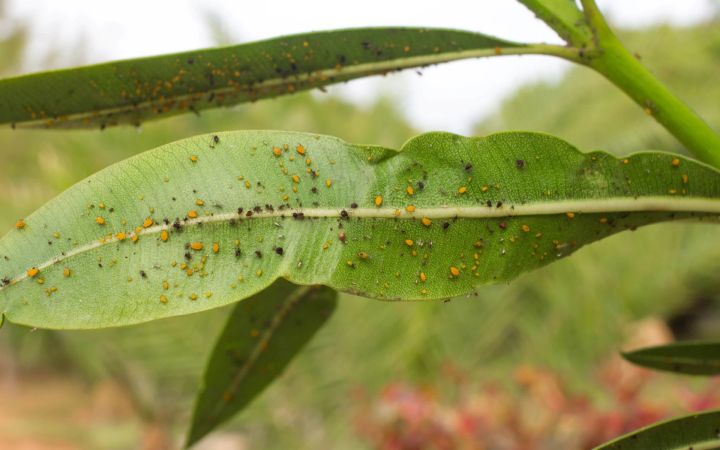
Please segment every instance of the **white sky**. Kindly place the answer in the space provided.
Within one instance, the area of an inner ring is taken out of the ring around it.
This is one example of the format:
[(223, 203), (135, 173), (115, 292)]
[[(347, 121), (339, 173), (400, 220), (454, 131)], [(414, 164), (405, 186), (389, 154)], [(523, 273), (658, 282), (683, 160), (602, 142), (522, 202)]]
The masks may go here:
[[(246, 2), (235, 0), (9, 0), (5, 11), (12, 20), (21, 19), (32, 24), (29, 70), (36, 68), (48, 49), (65, 48), (68, 55), (82, 58), (86, 62), (96, 62), (194, 49), (213, 45), (213, 38), (207, 26), (208, 13), (217, 17), (234, 42), (247, 41), (306, 31), (351, 27), (400, 25), (460, 28), (487, 33), (514, 40), (532, 42), (560, 42), (551, 30), (534, 18), (530, 12), (513, 0), (473, 0), (417, 1), (365, 0), (357, 2), (330, 0), (277, 1), (269, 0)], [(400, 108), (418, 129), (425, 131), (436, 129), (468, 134), (472, 124), (498, 107), (499, 103), (521, 83), (556, 79), (569, 67), (568, 63), (550, 57), (524, 56), (457, 62), (423, 70), (421, 77), (412, 72), (381, 78), (354, 81), (329, 90), (362, 105), (371, 102), (381, 93), (388, 93), (398, 100)], [(662, 22), (685, 25), (708, 19), (713, 11), (714, 0), (598, 0), (599, 5), (613, 24), (626, 27), (640, 27)]]

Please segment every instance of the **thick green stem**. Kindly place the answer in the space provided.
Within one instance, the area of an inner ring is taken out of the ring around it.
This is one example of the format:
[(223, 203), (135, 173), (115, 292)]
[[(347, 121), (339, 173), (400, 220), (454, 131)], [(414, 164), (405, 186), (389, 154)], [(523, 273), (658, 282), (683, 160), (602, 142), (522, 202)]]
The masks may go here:
[(593, 30), (595, 49), (588, 53), (588, 58), (584, 63), (601, 73), (629, 96), (679, 140), (690, 152), (703, 161), (720, 169), (720, 135), (714, 130), (695, 112), (677, 97), (631, 54), (611, 31), (594, 2), (590, 0), (582, 0), (587, 21)]

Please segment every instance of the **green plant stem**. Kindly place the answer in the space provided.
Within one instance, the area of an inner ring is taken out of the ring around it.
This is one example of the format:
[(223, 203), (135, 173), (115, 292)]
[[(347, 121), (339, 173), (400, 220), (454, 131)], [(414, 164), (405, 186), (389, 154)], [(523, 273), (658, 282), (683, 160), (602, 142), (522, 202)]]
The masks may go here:
[(581, 0), (587, 21), (593, 30), (595, 49), (589, 52), (584, 63), (602, 74), (628, 95), (650, 115), (654, 118), (671, 133), (697, 158), (720, 169), (720, 135), (714, 130), (695, 112), (686, 104), (676, 96), (630, 53), (610, 29), (593, 0)]

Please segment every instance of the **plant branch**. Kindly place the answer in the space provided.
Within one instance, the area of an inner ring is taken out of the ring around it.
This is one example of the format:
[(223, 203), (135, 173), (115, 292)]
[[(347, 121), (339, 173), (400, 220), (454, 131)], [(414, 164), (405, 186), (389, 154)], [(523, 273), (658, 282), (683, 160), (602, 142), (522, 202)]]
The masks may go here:
[(601, 39), (605, 36), (613, 33), (605, 20), (595, 1), (596, 0), (581, 0), (582, 9), (586, 19), (587, 24), (588, 24), (593, 32), (593, 35)]
[(581, 0), (586, 20), (592, 29), (596, 48), (589, 51), (582, 63), (598, 71), (628, 95), (651, 116), (670, 132), (696, 157), (720, 169), (720, 135), (714, 130), (692, 109), (674, 94), (629, 52), (611, 30), (594, 0)]

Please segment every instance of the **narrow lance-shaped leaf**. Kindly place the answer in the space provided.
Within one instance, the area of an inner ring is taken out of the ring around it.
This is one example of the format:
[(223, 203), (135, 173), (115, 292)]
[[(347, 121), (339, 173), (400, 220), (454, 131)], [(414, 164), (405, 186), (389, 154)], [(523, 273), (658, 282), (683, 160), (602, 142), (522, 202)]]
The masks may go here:
[(568, 53), (563, 48), (555, 46), (519, 44), (472, 32), (441, 29), (413, 28), (368, 28), (306, 33), (239, 45), (107, 63), (96, 65), (27, 75), (0, 81), (0, 123), (11, 123), (15, 126), (58, 127), (102, 127), (119, 124), (138, 124), (142, 121), (178, 113), (257, 100), (411, 67), (418, 67), (459, 59), (507, 54), (538, 53)]
[(697, 341), (693, 342), (679, 342), (667, 345), (645, 348), (621, 354), (627, 360), (638, 365), (659, 370), (692, 375), (720, 375), (720, 342), (714, 341)]
[(328, 287), (297, 286), (280, 279), (269, 288), (235, 306), (213, 350), (205, 371), (201, 388), (197, 398), (187, 442), (188, 446), (192, 445), (219, 425), (243, 409), (273, 381), (280, 375), (291, 360), (330, 317), (336, 305), (337, 293)]
[(628, 434), (596, 448), (595, 450), (700, 450), (711, 450), (720, 448), (720, 411), (710, 411), (673, 419), (646, 427)]
[(0, 308), (11, 322), (50, 328), (86, 328), (123, 325), (205, 310), (251, 296), (281, 277), (299, 284), (321, 284), (349, 292), (386, 300), (437, 299), (466, 294), (481, 284), (504, 282), (566, 256), (588, 243), (637, 226), (673, 219), (716, 219), (720, 211), (720, 173), (705, 165), (665, 153), (641, 153), (620, 160), (602, 151), (584, 154), (555, 137), (530, 133), (502, 133), (480, 138), (468, 138), (446, 133), (428, 133), (408, 141), (400, 152), (380, 147), (353, 145), (331, 137), (291, 132), (241, 131), (193, 137), (157, 148), (116, 164), (78, 183), (38, 210), (0, 240)]

